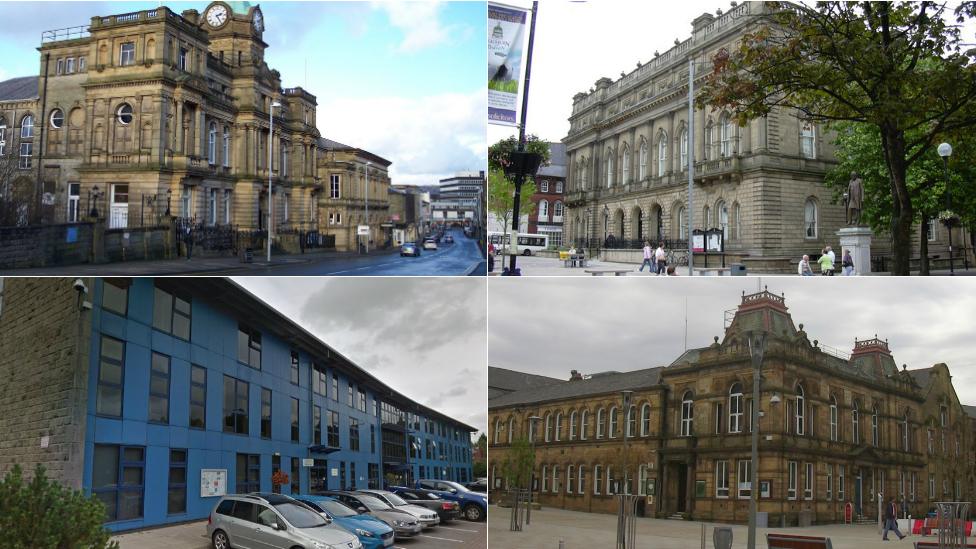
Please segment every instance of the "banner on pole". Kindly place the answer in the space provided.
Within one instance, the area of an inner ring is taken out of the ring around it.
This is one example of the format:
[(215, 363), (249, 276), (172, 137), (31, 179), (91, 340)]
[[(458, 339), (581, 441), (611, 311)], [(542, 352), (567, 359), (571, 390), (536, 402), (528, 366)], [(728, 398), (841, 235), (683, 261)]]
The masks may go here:
[(520, 84), (521, 66), (523, 55), (524, 33), (528, 10), (519, 8), (488, 3), (488, 113), (489, 123), (513, 126), (517, 125), (516, 111), (517, 99)]

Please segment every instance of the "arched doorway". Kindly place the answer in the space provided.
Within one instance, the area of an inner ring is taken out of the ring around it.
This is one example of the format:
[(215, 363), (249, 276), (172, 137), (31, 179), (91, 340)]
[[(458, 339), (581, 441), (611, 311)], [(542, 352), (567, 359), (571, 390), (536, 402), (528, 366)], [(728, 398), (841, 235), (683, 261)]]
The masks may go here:
[(621, 209), (617, 209), (614, 213), (613, 217), (613, 221), (611, 227), (611, 234), (618, 240), (624, 236), (624, 211)]
[(659, 204), (653, 204), (651, 207), (649, 217), (649, 235), (654, 240), (660, 240), (664, 238), (663, 225), (663, 210)]
[(631, 233), (630, 238), (639, 242), (644, 238), (644, 215), (642, 209), (638, 206), (633, 206), (631, 213)]

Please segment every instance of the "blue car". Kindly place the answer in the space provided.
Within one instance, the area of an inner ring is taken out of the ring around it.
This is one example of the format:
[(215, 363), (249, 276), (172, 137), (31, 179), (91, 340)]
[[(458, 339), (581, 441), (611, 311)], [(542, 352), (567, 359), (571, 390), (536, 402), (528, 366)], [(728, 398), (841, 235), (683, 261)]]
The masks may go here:
[(480, 521), (485, 519), (487, 515), (487, 494), (475, 492), (460, 484), (452, 481), (429, 479), (422, 479), (416, 482), (416, 487), (436, 492), (441, 498), (451, 501), (456, 501), (460, 505), (462, 514), (468, 521)]
[(372, 516), (360, 514), (332, 497), (311, 495), (300, 495), (295, 498), (331, 520), (337, 525), (356, 535), (365, 549), (381, 549), (392, 546), (394, 540), (394, 530), (382, 521)]

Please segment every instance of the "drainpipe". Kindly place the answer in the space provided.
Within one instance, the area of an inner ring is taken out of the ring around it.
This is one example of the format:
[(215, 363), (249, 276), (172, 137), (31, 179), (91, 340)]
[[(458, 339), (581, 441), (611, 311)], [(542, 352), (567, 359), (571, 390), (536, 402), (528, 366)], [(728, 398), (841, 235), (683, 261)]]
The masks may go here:
[(42, 175), (42, 166), (44, 146), (44, 130), (46, 123), (46, 109), (47, 89), (49, 78), (49, 70), (50, 52), (45, 53), (44, 68), (44, 82), (42, 98), (41, 111), (38, 118), (39, 123), (38, 144), (37, 178), (35, 184), (35, 201), (36, 207), (35, 216), (35, 220), (40, 221), (41, 217), (42, 195), (43, 190)]

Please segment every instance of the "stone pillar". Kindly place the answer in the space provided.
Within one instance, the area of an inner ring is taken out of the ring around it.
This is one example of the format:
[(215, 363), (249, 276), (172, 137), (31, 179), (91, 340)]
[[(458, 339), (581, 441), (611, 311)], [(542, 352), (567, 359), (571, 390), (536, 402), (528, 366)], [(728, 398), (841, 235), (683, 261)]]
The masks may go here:
[(871, 254), (870, 249), (871, 245), (872, 233), (871, 229), (864, 227), (846, 227), (841, 229), (837, 233), (840, 239), (841, 249), (837, 252), (838, 263), (842, 262), (843, 251), (849, 249), (854, 263), (854, 274), (859, 275), (871, 273)]

